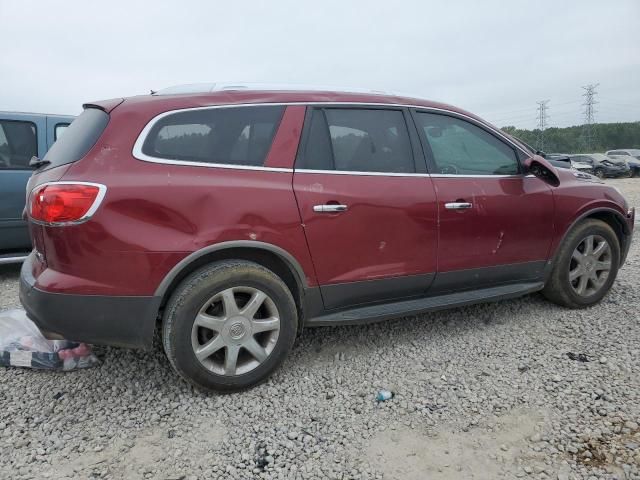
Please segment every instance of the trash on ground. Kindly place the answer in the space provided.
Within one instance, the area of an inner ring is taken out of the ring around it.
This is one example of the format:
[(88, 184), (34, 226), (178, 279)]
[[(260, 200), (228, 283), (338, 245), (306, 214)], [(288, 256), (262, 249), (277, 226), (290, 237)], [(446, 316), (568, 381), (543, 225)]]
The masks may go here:
[(87, 344), (74, 342), (66, 340), (47, 340), (33, 322), (26, 315), (26, 311), (19, 309), (0, 312), (0, 366), (30, 367), (28, 368), (60, 370), (66, 371), (91, 367), (100, 362)]
[(572, 360), (582, 362), (588, 362), (590, 361), (587, 355), (580, 353), (577, 354), (572, 352), (567, 352), (567, 357)]
[(376, 397), (376, 401), (381, 402), (389, 400), (393, 398), (394, 394), (394, 393), (388, 390), (381, 390), (377, 393)]

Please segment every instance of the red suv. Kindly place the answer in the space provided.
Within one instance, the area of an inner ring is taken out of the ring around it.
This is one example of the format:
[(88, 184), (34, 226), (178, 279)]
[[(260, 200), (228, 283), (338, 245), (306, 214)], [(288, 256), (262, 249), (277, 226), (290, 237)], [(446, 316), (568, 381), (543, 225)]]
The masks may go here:
[(595, 304), (608, 292), (629, 249), (635, 214), (618, 190), (585, 173), (556, 169), (518, 141), (470, 113), (443, 104), (382, 94), (320, 91), (251, 90), (238, 87), (190, 88), (89, 104), (42, 160), (29, 182), (27, 211), (34, 249), (22, 268), (20, 297), (29, 315), (49, 337), (128, 347), (151, 347), (155, 327), (160, 323), (165, 352), (176, 371), (197, 386), (217, 390), (241, 389), (261, 382), (282, 363), (302, 327), (366, 323), (450, 307), (509, 298), (537, 291), (559, 304), (574, 309)]

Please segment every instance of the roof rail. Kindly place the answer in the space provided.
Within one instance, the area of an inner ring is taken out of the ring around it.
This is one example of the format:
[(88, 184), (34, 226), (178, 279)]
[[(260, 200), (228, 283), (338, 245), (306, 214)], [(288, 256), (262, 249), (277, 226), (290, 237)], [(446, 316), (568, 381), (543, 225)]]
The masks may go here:
[(384, 95), (394, 95), (393, 92), (384, 91), (360, 88), (312, 85), (298, 84), (282, 84), (233, 82), (217, 82), (215, 83), (198, 83), (177, 85), (169, 87), (153, 92), (152, 95), (170, 95), (185, 94), (206, 93), (222, 91), (254, 90), (273, 91), (320, 91), (337, 92), (362, 93)]

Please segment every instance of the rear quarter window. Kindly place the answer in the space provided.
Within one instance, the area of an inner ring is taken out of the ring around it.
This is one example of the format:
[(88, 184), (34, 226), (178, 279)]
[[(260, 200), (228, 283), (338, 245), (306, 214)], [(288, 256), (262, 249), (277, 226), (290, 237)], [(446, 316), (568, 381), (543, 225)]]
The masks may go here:
[(64, 134), (59, 137), (44, 157), (44, 160), (51, 162), (45, 168), (47, 169), (74, 162), (84, 157), (95, 144), (107, 126), (109, 119), (109, 115), (100, 109), (94, 108), (88, 108), (79, 116), (64, 130)]
[(245, 107), (216, 108), (176, 112), (165, 116), (156, 121), (151, 128), (142, 145), (142, 152), (144, 156), (161, 159), (200, 163), (254, 166), (263, 166), (284, 110), (283, 106), (253, 106)]

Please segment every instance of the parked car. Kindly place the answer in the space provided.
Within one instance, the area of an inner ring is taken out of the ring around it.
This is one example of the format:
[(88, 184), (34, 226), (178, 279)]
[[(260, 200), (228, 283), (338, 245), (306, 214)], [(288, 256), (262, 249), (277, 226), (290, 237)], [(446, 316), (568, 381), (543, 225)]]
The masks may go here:
[(570, 156), (566, 154), (552, 153), (547, 153), (538, 151), (518, 138), (512, 137), (529, 149), (533, 153), (540, 155), (548, 161), (552, 165), (557, 168), (572, 169), (591, 174), (593, 174), (593, 169), (591, 165), (571, 161)]
[(619, 161), (603, 154), (595, 153), (591, 154), (579, 154), (571, 156), (571, 162), (577, 162), (584, 163), (592, 166), (594, 170), (594, 175), (600, 178), (629, 176), (630, 172), (630, 169), (624, 161)]
[(623, 161), (629, 166), (630, 170), (629, 176), (632, 177), (640, 175), (640, 149), (628, 149), (626, 150), (615, 150), (606, 152), (606, 155), (614, 159)]
[(547, 160), (555, 166), (558, 166), (562, 168), (572, 168), (576, 170), (581, 171), (585, 173), (593, 174), (594, 170), (592, 165), (571, 160), (571, 156), (569, 154), (555, 153), (544, 154), (544, 156)]
[(150, 347), (159, 320), (164, 349), (175, 371), (200, 388), (229, 391), (250, 387), (266, 379), (281, 364), (302, 327), (368, 323), (452, 307), (519, 296), (537, 291), (564, 307), (581, 308), (596, 304), (608, 292), (629, 250), (635, 214), (618, 190), (578, 171), (556, 168), (509, 136), (470, 113), (440, 103), (381, 94), (320, 91), (255, 90), (221, 86), (189, 87), (188, 93), (161, 94), (89, 103), (44, 159), (29, 181), (28, 215), (35, 249), (22, 266), (20, 296), (27, 313), (48, 337), (129, 347)]
[(571, 160), (571, 165), (573, 169), (580, 171), (584, 173), (593, 174), (591, 175), (595, 174), (594, 166), (590, 164), (577, 161)]
[(563, 154), (545, 153), (541, 155), (550, 163), (554, 166), (560, 168), (565, 168), (569, 169), (572, 168), (572, 163), (569, 156)]
[(608, 156), (612, 155), (619, 156), (631, 156), (639, 160), (640, 160), (640, 149), (619, 149), (617, 150), (611, 150), (606, 152), (607, 157)]
[(22, 261), (31, 249), (31, 245), (26, 220), (22, 218), (25, 202), (25, 190), (28, 179), (32, 172), (32, 167), (28, 164), (33, 156), (44, 156), (49, 148), (72, 121), (73, 117), (67, 116), (9, 112), (0, 112), (0, 264)]

